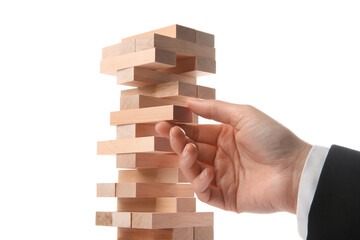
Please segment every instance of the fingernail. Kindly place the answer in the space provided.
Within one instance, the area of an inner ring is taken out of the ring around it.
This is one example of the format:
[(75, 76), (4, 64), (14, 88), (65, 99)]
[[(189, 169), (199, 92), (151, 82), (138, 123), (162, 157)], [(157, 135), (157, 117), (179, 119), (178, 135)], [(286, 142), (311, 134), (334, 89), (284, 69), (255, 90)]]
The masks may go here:
[(182, 156), (185, 160), (187, 158), (189, 154), (188, 149), (189, 151), (188, 146), (189, 145), (186, 145), (184, 150), (182, 154)]
[(207, 171), (205, 168), (200, 175), (200, 179), (204, 179), (207, 175)]
[(180, 129), (184, 134), (186, 137), (186, 133), (183, 128), (179, 127)]

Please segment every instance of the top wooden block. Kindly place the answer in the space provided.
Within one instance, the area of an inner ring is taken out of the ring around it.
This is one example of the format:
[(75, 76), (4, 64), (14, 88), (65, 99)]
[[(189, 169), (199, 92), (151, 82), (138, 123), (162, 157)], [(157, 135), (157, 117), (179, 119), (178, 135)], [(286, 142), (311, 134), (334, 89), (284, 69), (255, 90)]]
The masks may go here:
[(175, 24), (176, 25), (172, 25), (162, 28), (158, 29), (144, 33), (136, 35), (122, 39), (124, 41), (130, 40), (136, 38), (154, 33), (173, 38), (181, 39), (187, 41), (210, 47), (214, 47), (214, 35), (212, 34), (207, 33), (190, 28)]

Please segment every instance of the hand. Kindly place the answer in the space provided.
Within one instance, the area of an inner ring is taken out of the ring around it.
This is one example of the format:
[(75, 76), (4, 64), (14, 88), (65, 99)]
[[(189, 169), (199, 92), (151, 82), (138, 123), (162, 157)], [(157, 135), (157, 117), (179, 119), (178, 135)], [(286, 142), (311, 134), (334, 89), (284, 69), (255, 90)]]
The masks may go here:
[(162, 136), (170, 138), (171, 147), (179, 156), (179, 162), (181, 170), (187, 179), (191, 182), (195, 192), (200, 200), (204, 202), (222, 209), (237, 212), (246, 212), (267, 213), (281, 211), (295, 213), (300, 177), (306, 158), (312, 146), (300, 139), (282, 125), (252, 106), (232, 104), (215, 100), (190, 100), (186, 103), (189, 109), (200, 116), (217, 121), (223, 124), (201, 125), (177, 125), (166, 122), (161, 122), (156, 125), (156, 131)]

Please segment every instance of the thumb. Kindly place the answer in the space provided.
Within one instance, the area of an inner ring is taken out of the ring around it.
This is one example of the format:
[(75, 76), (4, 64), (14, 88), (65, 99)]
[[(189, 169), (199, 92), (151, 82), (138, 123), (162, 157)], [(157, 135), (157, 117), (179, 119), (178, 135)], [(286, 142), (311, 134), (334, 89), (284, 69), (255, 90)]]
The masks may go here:
[(234, 119), (234, 116), (239, 116), (238, 114), (241, 109), (241, 105), (234, 104), (216, 100), (205, 100), (191, 99), (187, 101), (187, 107), (196, 114), (205, 118), (214, 120), (222, 123), (232, 125), (234, 128), (237, 121), (237, 119)]

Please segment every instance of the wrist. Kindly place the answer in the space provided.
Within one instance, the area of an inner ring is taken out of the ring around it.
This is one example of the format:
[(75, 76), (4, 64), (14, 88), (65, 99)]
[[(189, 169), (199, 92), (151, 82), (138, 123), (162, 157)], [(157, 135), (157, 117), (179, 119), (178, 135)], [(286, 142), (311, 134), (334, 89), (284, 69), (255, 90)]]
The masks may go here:
[(298, 196), (299, 188), (301, 177), (306, 160), (309, 153), (312, 147), (312, 145), (305, 142), (302, 142), (301, 146), (297, 152), (295, 156), (295, 160), (294, 160), (292, 169), (290, 170), (291, 172), (290, 188), (289, 195), (289, 207), (288, 211), (291, 213), (296, 214)]

